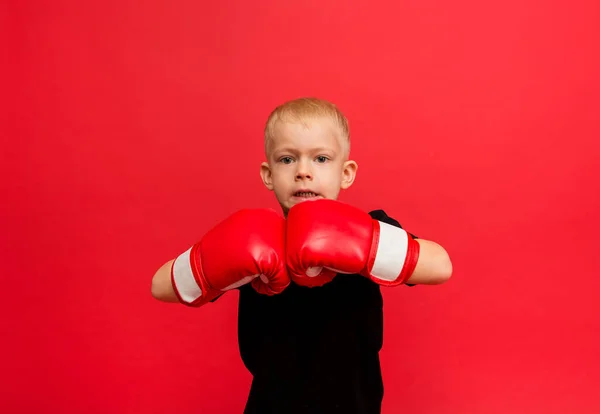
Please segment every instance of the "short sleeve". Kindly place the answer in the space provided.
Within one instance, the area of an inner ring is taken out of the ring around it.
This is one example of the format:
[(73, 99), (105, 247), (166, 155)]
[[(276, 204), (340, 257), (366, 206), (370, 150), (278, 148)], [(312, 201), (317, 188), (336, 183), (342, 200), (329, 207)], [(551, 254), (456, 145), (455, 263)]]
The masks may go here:
[[(402, 228), (402, 227), (398, 221), (391, 217), (390, 217), (386, 214), (384, 210), (374, 210), (369, 213), (372, 218), (400, 228)], [(418, 237), (413, 234), (409, 232), (407, 232), (413, 239), (417, 239)]]

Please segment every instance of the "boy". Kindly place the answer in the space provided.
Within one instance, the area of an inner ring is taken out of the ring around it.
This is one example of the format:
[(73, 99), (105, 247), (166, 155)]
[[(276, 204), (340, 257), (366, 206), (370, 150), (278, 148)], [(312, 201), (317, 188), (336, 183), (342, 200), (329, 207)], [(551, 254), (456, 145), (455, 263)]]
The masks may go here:
[(267, 189), (274, 192), (287, 220), (270, 210), (240, 210), (205, 234), (199, 243), (173, 261), (166, 263), (153, 278), (152, 295), (159, 300), (201, 306), (216, 299), (227, 290), (239, 288), (238, 337), (242, 360), (254, 377), (244, 413), (277, 414), (309, 413), (380, 414), (383, 391), (379, 354), (383, 339), (383, 306), (380, 286), (389, 286), (444, 283), (450, 278), (452, 266), (446, 251), (436, 243), (420, 239), (404, 231), (398, 222), (381, 210), (365, 213), (336, 200), (340, 191), (351, 186), (356, 176), (357, 163), (349, 159), (350, 141), (347, 120), (335, 105), (324, 100), (305, 98), (284, 103), (270, 114), (265, 130), (265, 150), (267, 161), (261, 164), (261, 177)]

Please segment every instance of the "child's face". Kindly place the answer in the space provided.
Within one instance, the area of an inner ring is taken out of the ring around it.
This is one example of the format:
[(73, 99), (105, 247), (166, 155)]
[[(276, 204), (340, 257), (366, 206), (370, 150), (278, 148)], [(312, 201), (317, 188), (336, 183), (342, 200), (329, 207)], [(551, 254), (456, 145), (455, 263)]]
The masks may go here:
[(274, 191), (275, 195), (285, 214), (294, 205), (305, 200), (317, 198), (336, 199), (341, 189), (346, 189), (354, 182), (357, 166), (355, 162), (347, 160), (347, 144), (334, 123), (327, 119), (306, 120), (307, 127), (301, 123), (279, 122), (275, 125), (274, 136), (270, 144), (267, 156), (269, 160), (261, 165), (261, 175), (267, 188)]

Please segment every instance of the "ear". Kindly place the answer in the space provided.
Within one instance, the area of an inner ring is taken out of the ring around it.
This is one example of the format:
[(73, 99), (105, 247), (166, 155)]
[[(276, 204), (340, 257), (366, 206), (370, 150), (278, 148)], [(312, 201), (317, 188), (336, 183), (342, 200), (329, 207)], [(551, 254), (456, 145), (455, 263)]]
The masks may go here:
[(353, 160), (349, 160), (344, 163), (342, 173), (342, 177), (341, 188), (345, 190), (349, 188), (353, 183), (355, 179), (358, 167), (357, 163)]
[(271, 191), (273, 190), (272, 173), (269, 165), (266, 161), (261, 164), (260, 172), (262, 180), (267, 189)]

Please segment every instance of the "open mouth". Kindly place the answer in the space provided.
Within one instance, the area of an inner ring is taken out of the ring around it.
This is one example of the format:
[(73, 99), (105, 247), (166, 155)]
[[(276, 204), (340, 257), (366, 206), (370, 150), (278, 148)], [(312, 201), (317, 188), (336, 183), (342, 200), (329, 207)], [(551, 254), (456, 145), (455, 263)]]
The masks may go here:
[(294, 193), (295, 198), (296, 197), (303, 198), (313, 198), (318, 196), (318, 194), (313, 192), (305, 191), (301, 191)]

